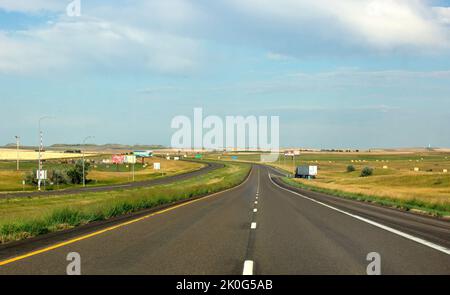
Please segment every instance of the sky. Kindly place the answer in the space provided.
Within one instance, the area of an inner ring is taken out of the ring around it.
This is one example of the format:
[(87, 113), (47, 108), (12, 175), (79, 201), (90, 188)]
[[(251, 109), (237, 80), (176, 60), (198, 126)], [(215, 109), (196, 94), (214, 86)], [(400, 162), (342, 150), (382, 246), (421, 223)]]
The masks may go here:
[(174, 130), (170, 128), (171, 119), (178, 115), (193, 117), (193, 108), (202, 107), (204, 115), (280, 116), (280, 143), (282, 147), (351, 148), (450, 146), (450, 1), (388, 0), (315, 0), (163, 0), (119, 0), (115, 1), (81, 0), (81, 16), (66, 13), (71, 0), (0, 0), (0, 145), (15, 142), (14, 136), (19, 135), (24, 145), (38, 145), (38, 118), (45, 116), (53, 117), (42, 121), (45, 144), (66, 143), (80, 143), (87, 136), (95, 136), (94, 143), (153, 144), (169, 145)]

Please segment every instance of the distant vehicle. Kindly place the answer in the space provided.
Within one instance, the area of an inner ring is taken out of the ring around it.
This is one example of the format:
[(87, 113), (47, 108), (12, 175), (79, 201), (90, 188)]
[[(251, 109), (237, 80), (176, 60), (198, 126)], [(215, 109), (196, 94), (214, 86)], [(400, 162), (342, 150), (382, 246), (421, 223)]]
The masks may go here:
[(295, 178), (314, 178), (317, 176), (318, 166), (306, 165), (302, 165), (304, 166), (297, 166), (295, 173)]

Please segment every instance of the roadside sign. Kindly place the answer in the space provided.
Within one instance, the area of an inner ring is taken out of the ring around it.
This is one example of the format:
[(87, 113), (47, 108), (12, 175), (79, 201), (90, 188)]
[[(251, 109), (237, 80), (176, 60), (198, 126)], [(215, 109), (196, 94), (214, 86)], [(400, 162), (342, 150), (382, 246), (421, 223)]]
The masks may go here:
[(36, 171), (36, 179), (46, 180), (47, 178), (47, 170), (40, 170)]
[(137, 163), (136, 162), (136, 156), (133, 155), (133, 156), (128, 155), (124, 157), (124, 163), (133, 164)]
[(143, 151), (134, 151), (133, 154), (137, 157), (144, 158), (148, 157), (152, 157), (153, 153), (153, 151), (147, 150)]
[(154, 163), (153, 165), (153, 169), (156, 170), (160, 170), (161, 168), (160, 163)]
[(177, 160), (175, 161), (179, 160), (179, 157), (174, 157), (174, 160)]
[(115, 164), (123, 164), (125, 160), (125, 156), (123, 155), (113, 155), (112, 158), (112, 163)]
[(201, 159), (202, 157), (202, 155), (200, 154), (196, 154), (195, 157), (197, 159)]

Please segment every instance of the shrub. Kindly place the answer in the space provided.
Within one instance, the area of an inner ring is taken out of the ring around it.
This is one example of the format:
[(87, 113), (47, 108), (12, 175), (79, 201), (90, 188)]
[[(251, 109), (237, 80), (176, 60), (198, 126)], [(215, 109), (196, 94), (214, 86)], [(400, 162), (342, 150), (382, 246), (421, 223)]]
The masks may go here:
[(347, 172), (351, 172), (355, 171), (355, 167), (352, 165), (348, 165), (347, 168)]
[(367, 177), (372, 175), (373, 173), (373, 169), (369, 167), (365, 167), (361, 172), (360, 177)]
[[(82, 160), (78, 160), (73, 168), (72, 168), (67, 171), (67, 175), (71, 184), (81, 184), (83, 179), (83, 164)], [(85, 162), (85, 171), (84, 175), (86, 183), (89, 182), (87, 178), (87, 175), (90, 167), (90, 163), (89, 162)]]
[(35, 168), (33, 171), (26, 174), (25, 179), (25, 183), (31, 185), (36, 185), (38, 184), (38, 180), (36, 179), (37, 171)]
[(50, 181), (55, 184), (66, 184), (67, 182), (67, 180), (63, 172), (61, 171), (56, 170), (52, 170), (50, 174)]

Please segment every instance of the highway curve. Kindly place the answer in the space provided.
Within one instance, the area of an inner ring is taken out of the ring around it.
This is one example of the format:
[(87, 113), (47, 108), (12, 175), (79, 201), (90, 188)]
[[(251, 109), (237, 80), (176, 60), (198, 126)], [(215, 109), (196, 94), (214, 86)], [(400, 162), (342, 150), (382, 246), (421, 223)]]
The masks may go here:
[[(61, 240), (55, 235), (54, 246), (15, 259), (11, 248), (1, 249), (0, 274), (65, 274), (67, 265), (66, 256), (70, 251), (81, 254), (81, 274), (237, 274), (331, 274), (366, 274), (368, 252), (377, 252), (381, 256), (381, 274), (450, 274), (450, 222), (424, 217), (358, 202), (319, 195), (305, 191), (294, 193), (280, 187), (268, 174), (277, 172), (267, 167), (255, 165), (246, 182), (233, 189), (180, 205), (103, 232), (99, 232), (60, 244)], [(12, 259), (6, 258), (10, 252)]]
[(122, 184), (88, 187), (81, 187), (65, 189), (64, 190), (46, 191), (20, 192), (0, 193), (0, 199), (11, 198), (46, 196), (58, 195), (79, 194), (89, 192), (104, 192), (108, 191), (132, 189), (136, 188), (152, 186), (161, 184), (165, 184), (190, 178), (207, 173), (211, 171), (224, 166), (223, 164), (211, 162), (201, 162), (207, 165), (197, 170), (196, 170), (180, 174), (155, 179), (132, 182)]

